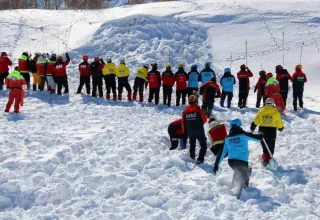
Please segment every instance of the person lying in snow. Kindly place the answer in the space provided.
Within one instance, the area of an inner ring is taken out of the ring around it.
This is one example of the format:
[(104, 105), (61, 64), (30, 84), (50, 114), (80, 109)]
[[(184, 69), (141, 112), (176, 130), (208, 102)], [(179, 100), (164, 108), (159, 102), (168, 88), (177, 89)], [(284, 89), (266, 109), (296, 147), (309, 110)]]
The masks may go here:
[(187, 136), (185, 135), (184, 134), (182, 128), (182, 118), (181, 118), (171, 122), (168, 127), (168, 133), (170, 137), (171, 145), (170, 149), (168, 150), (173, 150), (177, 148), (179, 140), (180, 140), (180, 149), (185, 149), (186, 147)]

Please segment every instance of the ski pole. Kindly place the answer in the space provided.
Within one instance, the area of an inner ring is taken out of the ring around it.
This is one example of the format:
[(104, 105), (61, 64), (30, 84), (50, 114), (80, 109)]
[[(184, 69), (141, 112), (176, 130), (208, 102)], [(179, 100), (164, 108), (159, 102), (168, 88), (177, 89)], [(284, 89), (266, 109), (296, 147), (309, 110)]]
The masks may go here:
[(271, 158), (272, 160), (273, 158), (273, 156), (264, 138), (263, 137), (263, 141), (266, 147)]
[(247, 40), (246, 42), (246, 67), (247, 65)]

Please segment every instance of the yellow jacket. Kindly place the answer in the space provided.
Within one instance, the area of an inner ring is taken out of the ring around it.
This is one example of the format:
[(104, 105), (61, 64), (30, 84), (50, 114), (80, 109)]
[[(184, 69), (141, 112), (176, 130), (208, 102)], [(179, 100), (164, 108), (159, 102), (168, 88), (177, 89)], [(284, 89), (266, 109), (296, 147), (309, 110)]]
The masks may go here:
[(256, 126), (265, 127), (274, 127), (280, 129), (284, 127), (280, 114), (276, 108), (272, 106), (265, 106), (261, 108), (257, 114), (253, 122)]
[(146, 68), (142, 67), (140, 68), (138, 68), (136, 75), (136, 77), (141, 78), (146, 82), (148, 82), (147, 78), (148, 74), (148, 70)]
[(130, 74), (129, 69), (124, 65), (126, 64), (120, 64), (116, 69), (116, 75), (118, 78), (121, 77), (128, 77)]
[(112, 63), (107, 63), (104, 67), (102, 71), (103, 71), (103, 75), (116, 74), (116, 66)]

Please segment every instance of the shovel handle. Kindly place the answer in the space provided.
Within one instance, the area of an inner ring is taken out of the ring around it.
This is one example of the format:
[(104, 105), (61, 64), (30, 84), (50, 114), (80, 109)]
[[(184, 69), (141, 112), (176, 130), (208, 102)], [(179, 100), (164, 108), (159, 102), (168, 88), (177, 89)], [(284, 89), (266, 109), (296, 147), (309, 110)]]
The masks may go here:
[(263, 141), (266, 147), (271, 158), (272, 159), (273, 159), (273, 155), (272, 155), (270, 150), (264, 138), (263, 137)]

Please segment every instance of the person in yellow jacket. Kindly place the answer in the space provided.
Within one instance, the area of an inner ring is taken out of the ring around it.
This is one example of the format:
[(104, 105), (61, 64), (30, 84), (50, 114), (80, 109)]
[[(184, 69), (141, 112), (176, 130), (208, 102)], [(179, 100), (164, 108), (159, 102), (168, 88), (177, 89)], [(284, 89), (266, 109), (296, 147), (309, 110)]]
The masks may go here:
[(117, 99), (116, 88), (116, 67), (114, 63), (112, 63), (112, 59), (111, 58), (107, 58), (107, 63), (104, 67), (102, 71), (103, 71), (103, 75), (105, 82), (107, 92), (106, 97), (107, 100), (110, 100), (110, 94), (112, 88), (113, 97), (113, 101)]
[(147, 62), (146, 64), (142, 65), (144, 66), (140, 68), (139, 67), (137, 71), (133, 89), (134, 89), (133, 95), (133, 99), (134, 101), (136, 100), (138, 89), (139, 91), (139, 102), (143, 102), (143, 98), (144, 84), (146, 89), (148, 85), (148, 80), (147, 80), (149, 65)]
[(118, 79), (118, 100), (122, 100), (122, 92), (124, 87), (127, 90), (128, 94), (127, 99), (128, 97), (128, 101), (130, 101), (132, 100), (131, 95), (132, 92), (131, 87), (129, 83), (128, 78), (130, 74), (128, 67), (125, 64), (125, 60), (121, 58), (119, 66), (116, 69), (116, 75)]
[[(284, 127), (280, 114), (276, 107), (274, 107), (274, 100), (270, 98), (268, 98), (265, 103), (265, 106), (260, 109), (251, 125), (251, 131), (253, 132), (258, 125), (259, 127), (259, 132), (263, 133), (264, 137), (265, 140), (273, 156), (274, 153), (276, 139), (277, 135), (277, 130), (281, 131), (285, 128)], [(263, 141), (261, 143), (263, 148), (262, 163), (265, 167), (269, 162), (271, 158), (265, 145)]]

